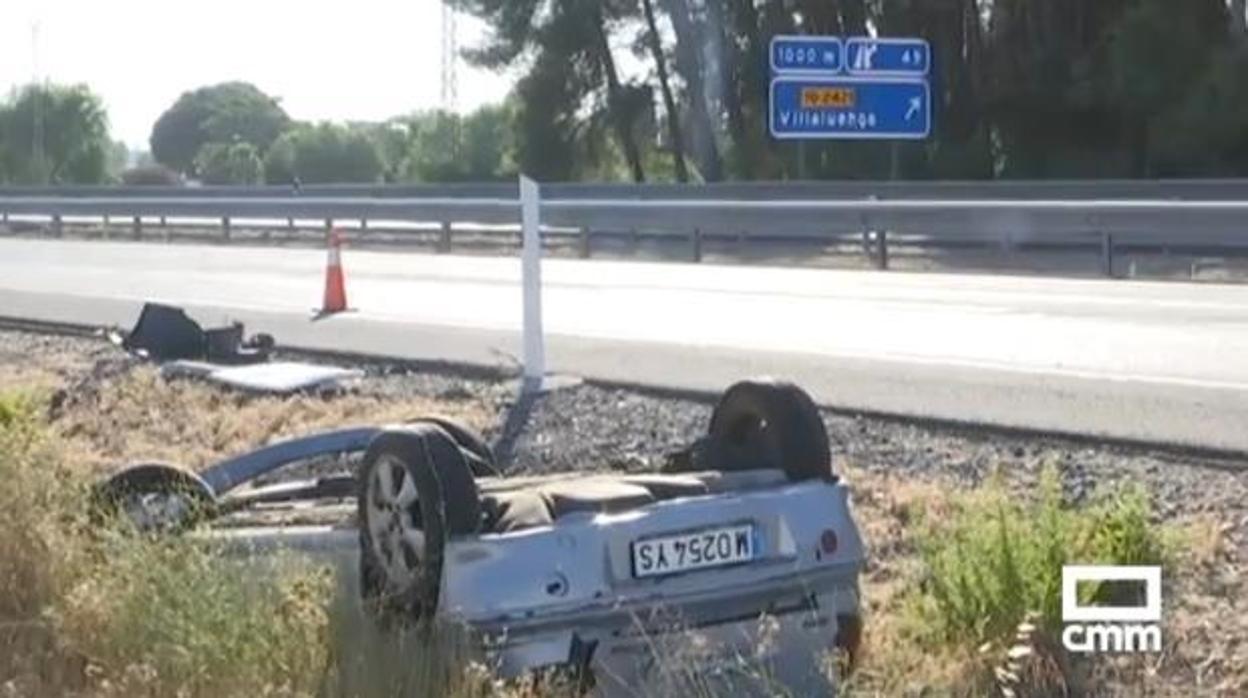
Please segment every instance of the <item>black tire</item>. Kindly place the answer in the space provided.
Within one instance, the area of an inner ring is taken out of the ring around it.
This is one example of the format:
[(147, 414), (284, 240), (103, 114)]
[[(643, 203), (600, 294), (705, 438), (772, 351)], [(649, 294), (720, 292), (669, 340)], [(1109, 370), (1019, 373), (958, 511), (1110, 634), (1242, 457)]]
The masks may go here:
[(833, 479), (828, 436), (817, 406), (807, 393), (794, 384), (770, 379), (757, 379), (738, 382), (727, 389), (714, 409), (709, 430), (709, 459), (718, 470), (736, 470), (767, 467), (783, 469), (790, 480), (797, 481), (820, 478)]
[(474, 477), (495, 477), (499, 476), (493, 451), (482, 436), (474, 430), (448, 417), (434, 415), (421, 417), (411, 423), (429, 422), (436, 425), (448, 434), (460, 448), (466, 450), (468, 455), (466, 459)]
[[(435, 424), (423, 423), (385, 431), (373, 438), (364, 456), (358, 481), (361, 590), (367, 608), (386, 625), (395, 621), (404, 624), (432, 618), (437, 607), (445, 544), (450, 537), (478, 532), (481, 520), (481, 504), (478, 490), (464, 454), (451, 436)], [(400, 487), (393, 478), (410, 478), (417, 498), (403, 510), (387, 507), (380, 494), (383, 468), (390, 468), (391, 487)], [(419, 529), (423, 536), (423, 549), (418, 550), (405, 540), (375, 540), (374, 529), (384, 523), (379, 516), (392, 515), (386, 534), (402, 522)], [(397, 580), (387, 569), (401, 553), (403, 564), (411, 573), (411, 580)]]
[[(90, 499), (90, 519), (96, 525), (108, 525), (127, 519), (136, 531), (146, 533), (174, 533), (182, 531), (212, 515), (216, 507), (215, 494), (209, 485), (197, 474), (181, 467), (165, 463), (153, 462), (130, 466), (93, 487)], [(134, 498), (150, 495), (176, 496), (183, 502), (176, 512), (163, 512), (171, 517), (164, 520), (138, 520), (133, 509)]]

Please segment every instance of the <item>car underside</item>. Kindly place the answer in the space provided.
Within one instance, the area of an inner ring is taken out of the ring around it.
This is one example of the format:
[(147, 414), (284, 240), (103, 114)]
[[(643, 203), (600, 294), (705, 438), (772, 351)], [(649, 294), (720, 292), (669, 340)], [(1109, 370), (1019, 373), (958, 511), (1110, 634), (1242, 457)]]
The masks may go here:
[[(718, 687), (735, 695), (827, 695), (837, 682), (834, 666), (851, 667), (862, 633), (858, 582), (866, 554), (851, 513), (847, 488), (832, 471), (826, 433), (813, 401), (794, 385), (772, 381), (744, 381), (729, 388), (717, 406), (707, 435), (669, 458), (663, 472), (650, 474), (574, 473), (505, 477), (496, 471), (491, 450), (477, 434), (447, 419), (427, 418), (391, 427), (346, 429), (273, 444), (196, 473), (162, 464), (141, 464), (122, 471), (99, 486), (97, 500), (141, 530), (191, 535), (220, 542), (250, 557), (288, 548), (328, 560), (367, 615), (381, 626), (451, 624), (467, 630), (474, 654), (503, 678), (538, 670), (564, 670), (597, 695), (669, 695), (686, 692), (691, 684)], [(296, 464), (333, 455), (350, 464), (348, 472), (312, 478), (281, 477)]]

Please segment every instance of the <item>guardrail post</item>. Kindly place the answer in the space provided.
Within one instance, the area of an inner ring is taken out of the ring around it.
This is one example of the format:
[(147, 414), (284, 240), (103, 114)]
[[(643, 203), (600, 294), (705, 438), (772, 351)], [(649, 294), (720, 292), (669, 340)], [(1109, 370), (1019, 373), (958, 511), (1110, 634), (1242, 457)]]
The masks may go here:
[(887, 239), (887, 231), (882, 229), (876, 232), (876, 261), (877, 269), (886, 271), (889, 267), (889, 253)]
[(1113, 235), (1104, 231), (1101, 236), (1101, 244), (1102, 272), (1105, 277), (1110, 278), (1114, 278), (1113, 261)]
[(362, 218), (360, 221), (360, 230), (365, 232), (368, 228), (367, 219)]
[(690, 257), (691, 261), (697, 263), (702, 261), (702, 234), (700, 229), (695, 227), (692, 231), (690, 238)]
[(141, 216), (134, 216), (133, 218), (132, 235), (135, 240), (140, 240), (142, 236), (142, 220)]
[(591, 233), (588, 226), (584, 226), (580, 228), (579, 235), (579, 254), (581, 258), (589, 258), (591, 255)]
[(231, 238), (231, 222), (229, 217), (222, 217), (222, 223), (223, 239), (228, 242)]
[(52, 232), (55, 237), (63, 237), (63, 230), (62, 219), (59, 213), (52, 216)]
[(522, 231), (523, 354), (524, 360), (523, 375), (525, 391), (540, 391), (545, 373), (544, 340), (542, 324), (541, 291), (541, 248), (539, 206), (539, 189), (536, 182), (522, 175), (519, 179)]
[(443, 253), (449, 253), (452, 248), (452, 224), (448, 221), (441, 222), (437, 247), (437, 251)]
[(327, 235), (333, 230), (333, 219), (327, 217), (324, 222), (325, 231)]
[(295, 227), (294, 218), (287, 218), (287, 226), (289, 231), (294, 232)]

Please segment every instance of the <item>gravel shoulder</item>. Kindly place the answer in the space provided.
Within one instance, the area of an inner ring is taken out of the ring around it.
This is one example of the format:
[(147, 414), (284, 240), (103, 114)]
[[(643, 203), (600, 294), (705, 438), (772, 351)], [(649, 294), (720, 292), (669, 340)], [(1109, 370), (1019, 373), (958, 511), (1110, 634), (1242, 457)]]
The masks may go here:
[[(276, 398), (244, 396), (188, 381), (164, 382), (150, 366), (138, 366), (102, 339), (39, 334), (0, 329), (0, 390), (31, 389), (53, 395), (53, 427), (84, 465), (102, 473), (141, 458), (168, 460), (196, 467), (279, 438), (327, 426), (394, 421), (432, 411), (460, 418), (507, 447), (503, 465), (509, 473), (576, 470), (648, 471), (657, 468), (665, 453), (687, 444), (706, 430), (711, 403), (590, 385), (560, 390), (538, 399), (518, 433), (503, 433), (515, 402), (514, 385), (504, 380), (418, 371), (403, 365), (367, 364), (363, 380), (344, 393)], [(1152, 493), (1159, 517), (1204, 533), (1183, 556), (1183, 569), (1165, 584), (1165, 651), (1161, 656), (1111, 659), (1095, 663), (1100, 695), (1155, 695), (1248, 695), (1248, 463), (1201, 461), (1173, 453), (923, 426), (907, 422), (824, 413), (835, 460), (846, 474), (872, 555), (864, 586), (870, 616), (883, 619), (893, 612), (916, 559), (907, 525), (907, 502), (975, 487), (997, 471), (1021, 497), (1032, 492), (1045, 465), (1058, 469), (1067, 499), (1077, 503), (1122, 483), (1141, 483)], [(870, 635), (886, 625), (868, 620), (868, 648), (895, 640)]]

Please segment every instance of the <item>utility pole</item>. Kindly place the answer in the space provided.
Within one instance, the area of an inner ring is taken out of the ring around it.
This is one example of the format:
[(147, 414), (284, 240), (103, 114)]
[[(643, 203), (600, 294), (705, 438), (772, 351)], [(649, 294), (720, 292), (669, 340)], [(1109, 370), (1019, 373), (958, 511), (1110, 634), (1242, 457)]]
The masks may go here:
[(448, 3), (443, 3), (441, 9), (441, 105), (444, 110), (449, 112), (455, 110), (457, 106), (457, 30), (455, 13)]
[(457, 77), (457, 62), (458, 56), (456, 16), (454, 11), (447, 2), (443, 2), (441, 8), (441, 107), (444, 117), (451, 120), (452, 134), (452, 156), (457, 158), (459, 147), (459, 133), (457, 111), (458, 92)]

